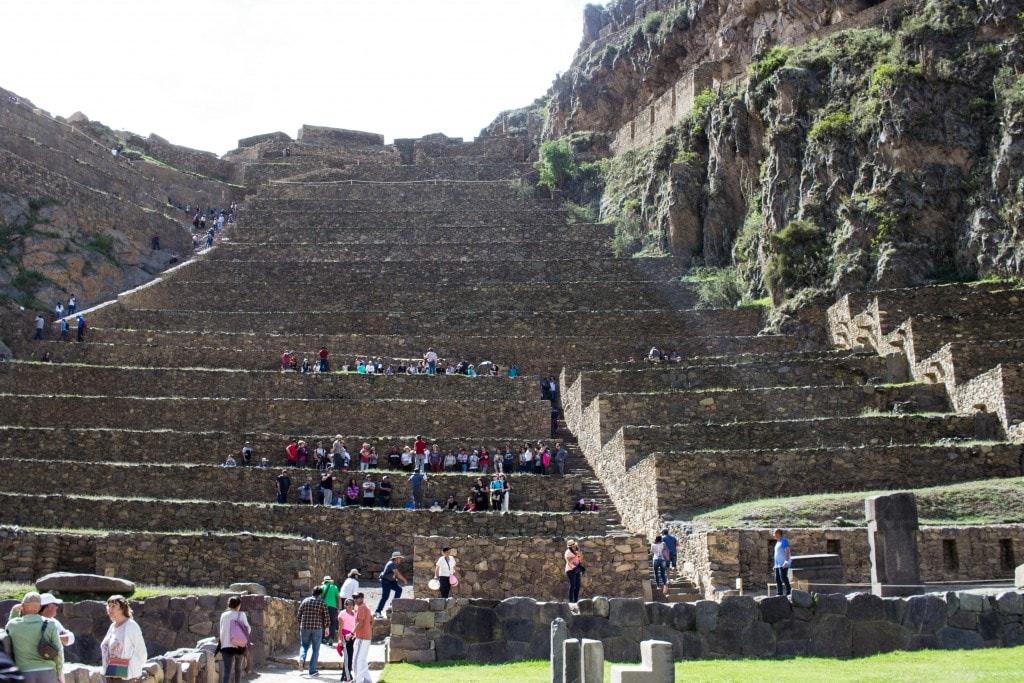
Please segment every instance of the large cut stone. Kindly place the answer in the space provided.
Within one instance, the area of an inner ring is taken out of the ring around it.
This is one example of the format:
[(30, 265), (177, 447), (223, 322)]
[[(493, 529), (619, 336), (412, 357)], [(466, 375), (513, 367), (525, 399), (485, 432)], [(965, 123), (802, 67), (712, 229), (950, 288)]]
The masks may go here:
[[(496, 631), (499, 621), (494, 610), (481, 607), (467, 606), (460, 611), (447, 625), (445, 631), (470, 643), (489, 643), (497, 639)], [(474, 661), (492, 661), (485, 658)], [(487, 657), (486, 653), (479, 656)]]
[(774, 656), (776, 648), (776, 638), (772, 627), (764, 622), (753, 622), (746, 626), (741, 633), (741, 655), (745, 657), (761, 658)]
[(491, 641), (493, 642), (474, 643), (469, 646), (466, 658), (469, 661), (494, 664), (507, 662), (508, 654), (508, 648), (505, 641)]
[(611, 623), (617, 626), (624, 627), (639, 627), (645, 625), (646, 613), (643, 601), (639, 599), (621, 598), (614, 598), (609, 600), (609, 614), (608, 618)]
[(469, 646), (463, 639), (450, 635), (446, 634), (435, 640), (435, 646), (437, 661), (442, 661), (461, 660), (465, 658), (469, 650)]
[(718, 617), (719, 623), (725, 622), (734, 625), (744, 626), (755, 619), (757, 615), (757, 604), (751, 596), (724, 596), (720, 604)]
[(849, 597), (847, 612), (847, 617), (853, 621), (868, 621), (881, 620), (885, 618), (884, 603), (881, 597), (868, 593), (858, 593)]
[(940, 646), (944, 649), (976, 649), (984, 646), (984, 642), (980, 635), (977, 631), (948, 627), (944, 627), (938, 631), (937, 635)]
[(860, 657), (906, 649), (910, 643), (910, 634), (904, 627), (888, 622), (854, 622), (852, 637), (852, 656)]
[(933, 634), (946, 625), (946, 603), (936, 595), (920, 595), (908, 598), (906, 602), (906, 611), (904, 615), (903, 624), (914, 634)]
[(495, 609), (500, 620), (513, 619), (534, 619), (538, 613), (538, 605), (533, 599), (525, 597), (513, 597), (503, 600)]
[(786, 596), (774, 596), (762, 599), (758, 604), (764, 621), (771, 624), (790, 618), (792, 614), (792, 606), (789, 600)]
[(717, 602), (709, 600), (701, 600), (694, 603), (696, 628), (698, 632), (705, 634), (715, 630), (718, 619), (719, 605)]
[(810, 649), (809, 654), (816, 657), (849, 657), (852, 650), (852, 623), (846, 616), (831, 614), (823, 614), (811, 622), (812, 631)]
[(43, 576), (36, 580), (36, 588), (42, 592), (73, 593), (90, 593), (104, 595), (112, 595), (119, 594), (129, 596), (135, 592), (135, 583), (124, 579), (85, 573), (55, 572)]

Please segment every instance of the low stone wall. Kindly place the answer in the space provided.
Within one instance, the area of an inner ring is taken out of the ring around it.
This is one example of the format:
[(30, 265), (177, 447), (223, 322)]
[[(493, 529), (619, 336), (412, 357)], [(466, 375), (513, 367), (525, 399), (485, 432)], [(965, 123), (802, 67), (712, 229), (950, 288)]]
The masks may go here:
[[(195, 648), (198, 640), (217, 635), (220, 614), (227, 609), (228, 598), (235, 594), (225, 593), (221, 595), (208, 595), (185, 597), (158, 596), (130, 602), (134, 618), (141, 627), (150, 659), (180, 648)], [(294, 602), (254, 595), (241, 595), (242, 607), (252, 628), (249, 652), (253, 665), (264, 665), (268, 656), (293, 647), (297, 628)], [(65, 662), (97, 665), (101, 662), (100, 644), (110, 625), (104, 602), (89, 600), (76, 603), (66, 602), (58, 607), (57, 619), (76, 635), (76, 643), (65, 650)], [(14, 600), (0, 601), (0, 622), (5, 624)], [(282, 638), (286, 632), (289, 639)]]
[[(927, 583), (952, 583), (973, 581), (1012, 580), (1015, 566), (1024, 559), (1024, 524), (948, 527), (922, 527), (917, 533), (921, 580)], [(680, 562), (707, 596), (715, 591), (733, 589), (739, 577), (748, 590), (764, 590), (772, 579), (770, 575), (774, 542), (770, 529), (733, 529), (699, 530), (688, 535), (685, 529), (669, 524), (680, 541)], [(867, 531), (862, 527), (830, 527), (822, 529), (790, 529), (785, 532), (796, 555), (831, 553), (840, 555), (848, 585), (870, 583), (870, 554)]]
[(269, 535), (286, 534), (333, 541), (340, 544), (346, 565), (372, 571), (382, 568), (394, 549), (411, 550), (414, 536), (443, 534), (447, 536), (500, 537), (506, 536), (567, 537), (599, 536), (605, 534), (606, 520), (597, 514), (547, 513), (514, 513), (510, 514), (433, 512), (425, 511), (310, 507), (290, 505), (184, 501), (176, 502), (131, 499), (91, 498), (68, 495), (57, 497), (28, 497), (18, 494), (0, 494), (0, 523), (49, 528), (66, 527), (70, 524), (82, 529), (161, 532), (179, 532), (199, 529), (216, 532), (236, 532), (253, 531)]
[(336, 574), (346, 568), (341, 547), (332, 542), (275, 536), (260, 536), (243, 533), (227, 535), (211, 534), (165, 534), (143, 533), (76, 534), (72, 532), (39, 532), (0, 526), (0, 580), (28, 582), (53, 571), (71, 571), (124, 577), (140, 584), (217, 587), (239, 582), (255, 582), (261, 584), (273, 595), (299, 599), (306, 596), (325, 574)]
[[(417, 595), (435, 595), (426, 585), (433, 575), (433, 568), (445, 545), (451, 545), (453, 557), (457, 558), (457, 573), (460, 583), (453, 591), (454, 596), (500, 599), (527, 594), (539, 599), (559, 599), (565, 596), (567, 589), (564, 556), (567, 536), (554, 537), (507, 537), (501, 538), (418, 536), (414, 538), (413, 553), (414, 566), (424, 569), (416, 573), (414, 584)], [(648, 578), (650, 567), (647, 540), (638, 536), (577, 537), (587, 571), (582, 578), (582, 595), (598, 594), (625, 597), (640, 597), (643, 579)]]
[(693, 451), (651, 454), (657, 465), (653, 481), (657, 489), (657, 510), (664, 514), (680, 515), (701, 508), (721, 507), (745, 500), (833, 492), (925, 487), (991, 478), (1022, 476), (1022, 446), (1013, 444), (973, 446), (910, 446), (730, 451)]
[(356, 433), (370, 424), (387, 434), (420, 433), (442, 438), (463, 434), (498, 437), (508, 434), (543, 435), (550, 433), (550, 407), (542, 401), (482, 401), (464, 400), (438, 401), (390, 399), (374, 400), (363, 399), (346, 401), (291, 399), (142, 398), (82, 396), (21, 396), (0, 396), (0, 411), (11, 424), (68, 427), (85, 424), (100, 427), (133, 429), (143, 425), (148, 428), (204, 431), (227, 429), (241, 433), (253, 431), (280, 431), (298, 434), (323, 433), (335, 430), (344, 434)]
[[(18, 487), (21, 494), (46, 496), (57, 490), (65, 494), (91, 495), (124, 491), (135, 497), (240, 502), (273, 502), (276, 498), (276, 478), (281, 470), (250, 467), (223, 468), (215, 465), (161, 465), (88, 463), (68, 461), (48, 470), (45, 477), (39, 477), (39, 460), (0, 459), (0, 466), (11, 480), (21, 482)], [(562, 477), (512, 474), (507, 477), (512, 490), (510, 509), (517, 511), (544, 512), (570, 512), (582, 489), (582, 480), (576, 476)], [(449, 494), (454, 494), (461, 507), (479, 475), (442, 473), (429, 476), (424, 490), (428, 504), (433, 497), (444, 501)], [(371, 470), (374, 480), (378, 482), (387, 474), (393, 483), (392, 507), (400, 509), (412, 494), (407, 472)], [(297, 488), (304, 482), (318, 483), (319, 472), (313, 469), (291, 468), (290, 473), (294, 487), (290, 494), (290, 501), (297, 504)], [(364, 472), (340, 472), (340, 480), (346, 485), (351, 477), (358, 483), (363, 482)]]
[(948, 593), (884, 599), (867, 593), (815, 595), (796, 590), (791, 598), (724, 597), (721, 603), (706, 600), (695, 603), (644, 603), (641, 599), (599, 598), (580, 600), (575, 611), (566, 603), (539, 603), (527, 598), (510, 598), (498, 603), (485, 600), (395, 600), (388, 657), (391, 662), (464, 660), (491, 663), (550, 657), (550, 622), (556, 618), (566, 619), (569, 637), (602, 640), (606, 661), (633, 662), (640, 658), (639, 642), (654, 639), (672, 642), (674, 659), (696, 659), (730, 657), (763, 658), (806, 656), (825, 657), (860, 657), (901, 650), (1012, 647), (1024, 644), (1021, 616), (1024, 612), (1024, 598), (1020, 592), (1007, 592), (991, 596), (968, 593)]

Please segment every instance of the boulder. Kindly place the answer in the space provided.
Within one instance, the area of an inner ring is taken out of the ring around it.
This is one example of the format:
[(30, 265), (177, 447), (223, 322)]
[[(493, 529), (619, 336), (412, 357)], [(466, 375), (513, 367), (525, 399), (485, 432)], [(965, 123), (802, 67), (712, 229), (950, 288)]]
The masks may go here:
[(83, 593), (105, 595), (121, 594), (127, 597), (135, 593), (135, 583), (124, 579), (84, 573), (62, 572), (55, 572), (43, 576), (36, 580), (35, 585), (40, 592), (71, 593)]
[(980, 635), (977, 631), (955, 628), (947, 626), (939, 630), (937, 634), (940, 646), (944, 649), (976, 649), (984, 646), (984, 642)]
[(913, 634), (933, 634), (946, 625), (946, 604), (942, 599), (934, 595), (910, 596), (906, 601), (906, 611), (904, 616), (903, 623)]
[(759, 603), (762, 619), (769, 624), (773, 624), (782, 621), (791, 617), (792, 613), (792, 606), (789, 600), (786, 596), (774, 596), (762, 599)]
[(847, 611), (847, 617), (853, 621), (872, 621), (884, 619), (885, 614), (883, 601), (881, 597), (868, 593), (856, 593), (849, 597)]
[(267, 589), (259, 583), (251, 583), (241, 582), (231, 584), (228, 588), (229, 592), (243, 593), (247, 594), (264, 595), (268, 595)]

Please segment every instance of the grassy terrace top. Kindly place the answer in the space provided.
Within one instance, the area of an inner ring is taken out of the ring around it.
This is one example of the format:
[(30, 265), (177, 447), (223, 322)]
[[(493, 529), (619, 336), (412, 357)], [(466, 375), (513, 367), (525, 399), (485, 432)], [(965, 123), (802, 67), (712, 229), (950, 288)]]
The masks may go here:
[[(826, 494), (761, 500), (741, 503), (702, 514), (694, 518), (694, 522), (702, 522), (718, 528), (757, 527), (811, 528), (836, 525), (835, 520), (840, 516), (850, 526), (866, 526), (864, 499), (869, 496), (890, 493), (887, 491), (871, 491), (858, 493)], [(943, 526), (1024, 523), (1024, 478), (990, 480), (913, 490), (916, 495), (920, 525), (925, 526)]]

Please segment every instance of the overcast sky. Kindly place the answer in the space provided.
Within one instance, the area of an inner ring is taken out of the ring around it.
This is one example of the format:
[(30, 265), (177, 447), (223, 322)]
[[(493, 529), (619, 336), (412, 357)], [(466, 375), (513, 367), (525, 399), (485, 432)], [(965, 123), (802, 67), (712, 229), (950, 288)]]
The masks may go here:
[(176, 144), (222, 153), (235, 147), (238, 138), (280, 130), (294, 136), (303, 123), (378, 132), (390, 140), (438, 132), (471, 139), (501, 111), (522, 106), (545, 94), (557, 73), (567, 68), (582, 36), (582, 12), (585, 0), (2, 0), (4, 23), (0, 84), (53, 114), (67, 116), (78, 110), (109, 126), (145, 135), (156, 133)]

